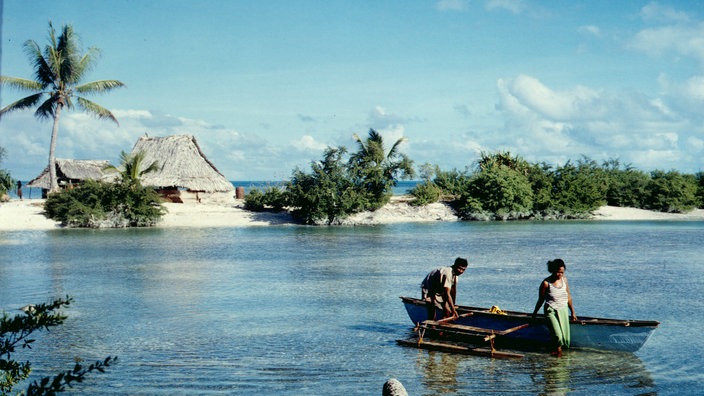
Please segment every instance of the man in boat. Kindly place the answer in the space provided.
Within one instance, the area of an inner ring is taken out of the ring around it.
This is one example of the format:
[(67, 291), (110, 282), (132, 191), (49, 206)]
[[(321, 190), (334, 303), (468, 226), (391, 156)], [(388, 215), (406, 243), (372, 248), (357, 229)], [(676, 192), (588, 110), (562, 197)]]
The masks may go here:
[(428, 273), (421, 284), (422, 298), (426, 303), (428, 311), (428, 318), (432, 320), (458, 316), (455, 305), (456, 297), (456, 288), (458, 277), (464, 273), (468, 266), (468, 260), (459, 256), (451, 267), (443, 267), (437, 268)]

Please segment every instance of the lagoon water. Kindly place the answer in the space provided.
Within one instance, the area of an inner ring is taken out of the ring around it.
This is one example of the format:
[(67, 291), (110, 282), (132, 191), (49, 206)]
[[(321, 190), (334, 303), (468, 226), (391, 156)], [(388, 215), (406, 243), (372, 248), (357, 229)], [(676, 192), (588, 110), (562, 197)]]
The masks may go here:
[[(32, 351), (20, 351), (19, 360), (32, 360), (35, 378), (71, 368), (76, 357), (91, 361), (117, 355), (120, 360), (103, 374), (95, 373), (71, 391), (80, 394), (123, 395), (221, 394), (226, 395), (380, 395), (383, 383), (390, 378), (401, 380), (410, 395), (539, 394), (681, 395), (701, 394), (704, 381), (704, 258), (704, 222), (539, 222), (402, 224), (371, 227), (319, 227), (285, 226), (193, 229), (72, 230), (0, 232), (0, 308), (12, 316), (20, 306), (69, 295), (76, 300), (65, 312), (69, 317), (63, 326), (40, 333)], [(459, 280), (458, 303), (529, 311), (534, 307), (539, 282), (546, 276), (545, 261), (559, 256), (565, 259), (577, 315), (659, 320), (662, 324), (643, 348), (634, 354), (569, 351), (561, 360), (534, 352), (519, 360), (502, 360), (425, 351), (395, 345), (396, 339), (409, 337), (412, 326), (398, 297), (404, 295), (418, 296), (420, 279), (434, 266), (449, 265), (457, 255), (470, 257), (470, 268)]]

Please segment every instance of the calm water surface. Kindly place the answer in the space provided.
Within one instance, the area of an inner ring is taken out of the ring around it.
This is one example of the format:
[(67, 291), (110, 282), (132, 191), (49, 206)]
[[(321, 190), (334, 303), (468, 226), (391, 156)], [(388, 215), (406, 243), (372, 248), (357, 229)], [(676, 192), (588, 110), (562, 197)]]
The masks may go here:
[[(120, 362), (103, 374), (94, 374), (74, 391), (86, 394), (380, 395), (383, 383), (391, 377), (399, 379), (411, 395), (528, 394), (565, 394), (664, 395), (701, 394), (704, 344), (700, 331), (704, 326), (704, 222), (525, 222), (517, 223), (468, 223), (412, 224), (371, 227), (300, 227), (296, 226), (204, 229), (80, 230), (0, 232), (0, 308), (13, 315), (20, 306), (67, 295), (74, 297), (65, 325), (40, 335), (33, 350), (20, 356), (33, 362), (35, 377), (70, 368), (76, 356), (89, 361), (117, 355)], [(565, 258), (577, 315), (659, 320), (663, 323), (646, 345), (636, 354), (571, 351), (562, 360), (530, 352), (522, 360), (501, 360), (430, 352), (397, 346), (394, 340), (407, 337), (412, 326), (398, 297), (402, 295), (418, 296), (420, 279), (434, 266), (449, 265), (457, 255), (469, 256), (470, 268), (460, 280), (458, 303), (530, 311), (534, 307), (539, 282), (546, 276), (545, 261), (557, 257)]]

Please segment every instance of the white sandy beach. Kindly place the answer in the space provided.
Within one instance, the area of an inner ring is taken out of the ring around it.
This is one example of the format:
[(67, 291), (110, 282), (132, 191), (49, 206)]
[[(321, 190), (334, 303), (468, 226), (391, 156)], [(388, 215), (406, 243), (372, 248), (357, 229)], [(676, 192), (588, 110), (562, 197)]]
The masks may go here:
[[(157, 227), (234, 227), (296, 224), (287, 213), (255, 213), (243, 209), (243, 202), (232, 199), (228, 202), (222, 201), (202, 203), (190, 202), (181, 204), (173, 203), (164, 204), (168, 211)], [(456, 217), (449, 207), (440, 202), (422, 207), (412, 207), (399, 197), (394, 197), (391, 203), (374, 212), (359, 213), (345, 220), (344, 225), (373, 225), (412, 222), (458, 221)], [(0, 231), (25, 230), (48, 230), (60, 228), (59, 224), (43, 216), (43, 200), (36, 199), (19, 201), (15, 199), (5, 203), (0, 203)], [(604, 206), (594, 212), (593, 220), (704, 220), (704, 209), (698, 209), (682, 214), (670, 214), (639, 209)]]

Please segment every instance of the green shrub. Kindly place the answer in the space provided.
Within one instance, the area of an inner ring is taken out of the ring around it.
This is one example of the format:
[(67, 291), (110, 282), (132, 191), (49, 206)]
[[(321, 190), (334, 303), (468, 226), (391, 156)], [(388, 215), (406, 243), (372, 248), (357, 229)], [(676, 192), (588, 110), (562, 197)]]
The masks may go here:
[(443, 171), (438, 168), (435, 173), (434, 183), (442, 190), (442, 194), (448, 196), (459, 196), (468, 188), (470, 177), (465, 170), (465, 172), (461, 172), (455, 169), (448, 171)]
[(460, 216), (464, 218), (476, 217), (477, 212), (484, 217), (487, 213), (498, 219), (513, 219), (529, 217), (532, 206), (532, 200), (533, 192), (529, 180), (522, 172), (500, 165), (485, 168), (472, 178), (467, 189), (460, 197), (460, 201), (457, 208)]
[(0, 198), (13, 188), (15, 182), (7, 171), (3, 169), (0, 169)]
[(554, 179), (551, 166), (545, 163), (531, 165), (527, 175), (532, 191), (533, 210), (535, 214), (542, 216), (551, 210)]
[(693, 175), (683, 175), (676, 171), (665, 172), (660, 170), (656, 170), (651, 173), (651, 179), (646, 188), (646, 195), (645, 208), (670, 213), (678, 213), (690, 211), (696, 206), (697, 202), (696, 194), (697, 190), (697, 178)]
[(387, 154), (381, 135), (372, 129), (364, 140), (355, 135), (355, 139), (359, 145), (359, 149), (346, 160), (348, 150), (343, 146), (335, 148), (328, 147), (324, 153), (323, 160), (311, 163), (311, 174), (296, 168), (293, 172), (291, 180), (285, 184), (285, 201), (292, 209), (292, 215), (306, 224), (334, 224), (351, 214), (367, 210), (376, 210), (388, 202), (392, 194), (392, 189), (396, 184), (397, 177), (410, 178), (414, 173), (411, 160), (397, 149), (404, 139), (398, 139)]
[(646, 195), (646, 187), (650, 180), (650, 176), (644, 172), (633, 168), (629, 165), (621, 166), (620, 162), (616, 159), (612, 159), (604, 162), (603, 166), (607, 179), (606, 204), (613, 206), (624, 207), (643, 208)]
[(142, 187), (141, 185), (121, 182), (113, 184), (99, 181), (87, 180), (77, 188), (49, 194), (45, 203), (44, 208), (47, 217), (60, 222), (67, 227), (112, 228), (153, 226), (159, 221), (165, 212), (158, 195), (152, 187)]
[(285, 192), (282, 188), (275, 186), (267, 186), (263, 192), (257, 188), (251, 190), (246, 194), (244, 199), (245, 209), (258, 212), (265, 211), (271, 211), (278, 212), (284, 209), (287, 205), (287, 197)]
[(252, 211), (259, 212), (264, 211), (266, 207), (266, 203), (264, 199), (264, 193), (260, 189), (256, 188), (251, 190), (245, 195), (244, 200), (244, 205), (245, 209)]
[(563, 166), (557, 168), (554, 173), (554, 181), (552, 203), (552, 208), (568, 215), (579, 217), (587, 214), (603, 205), (606, 201), (607, 182), (605, 172), (594, 161), (584, 158), (578, 161), (576, 165), (569, 161)]
[(434, 182), (430, 181), (426, 181), (417, 185), (411, 189), (410, 193), (415, 199), (409, 202), (413, 206), (421, 206), (436, 202), (441, 198), (442, 190)]
[(698, 172), (695, 176), (696, 181), (697, 185), (696, 193), (697, 205), (698, 208), (704, 208), (704, 172)]
[[(0, 169), (0, 197), (1, 197), (14, 187), (15, 182), (12, 178), (9, 172), (3, 169)], [(6, 150), (0, 146), (0, 165), (2, 162), (6, 154)]]
[(367, 205), (368, 196), (358, 190), (348, 172), (347, 163), (343, 160), (347, 149), (343, 147), (325, 149), (323, 161), (311, 163), (311, 174), (306, 173), (299, 169), (294, 170), (292, 178), (286, 185), (286, 190), (288, 201), (293, 208), (292, 215), (306, 224), (316, 224), (320, 223), (333, 224), (350, 214), (364, 210)]

